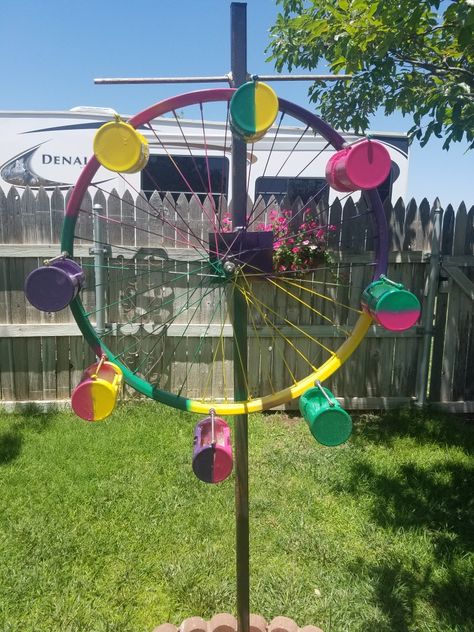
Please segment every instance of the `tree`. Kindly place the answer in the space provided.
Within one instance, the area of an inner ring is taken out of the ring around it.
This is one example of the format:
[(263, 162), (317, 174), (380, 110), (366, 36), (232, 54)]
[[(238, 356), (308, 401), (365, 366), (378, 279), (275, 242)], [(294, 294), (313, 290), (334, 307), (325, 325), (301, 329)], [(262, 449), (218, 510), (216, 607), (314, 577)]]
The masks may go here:
[(452, 142), (465, 140), (474, 149), (474, 0), (457, 0), (450, 2), (435, 0), (276, 0), (283, 7), (270, 31), (271, 42), (268, 48), (279, 72), (286, 67), (291, 71), (295, 67), (314, 69), (321, 63), (326, 63), (334, 74), (343, 72), (354, 75), (352, 81), (316, 82), (310, 89), (310, 99), (318, 104), (322, 117), (335, 126), (345, 130), (352, 129), (359, 133), (368, 129), (370, 116), (381, 107), (387, 115), (397, 110), (413, 116), (414, 124), (409, 133), (424, 145), (433, 134), (444, 139), (443, 147), (447, 149)]

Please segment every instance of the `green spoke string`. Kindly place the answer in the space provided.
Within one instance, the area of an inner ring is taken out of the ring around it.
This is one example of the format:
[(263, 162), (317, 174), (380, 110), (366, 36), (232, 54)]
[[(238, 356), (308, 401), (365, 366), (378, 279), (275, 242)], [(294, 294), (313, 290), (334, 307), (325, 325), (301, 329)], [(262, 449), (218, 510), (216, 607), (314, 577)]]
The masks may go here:
[(194, 365), (196, 359), (202, 349), (202, 346), (207, 334), (214, 319), (217, 309), (220, 309), (222, 301), (222, 291), (221, 296), (218, 301), (210, 318), (205, 331), (200, 337), (200, 341), (194, 352), (190, 367), (187, 371), (184, 382), (182, 383), (181, 387), (178, 392), (178, 395), (181, 395), (183, 389), (186, 384), (190, 371)]
[[(125, 276), (121, 276), (120, 281), (122, 283), (131, 279), (138, 279), (148, 275), (160, 273), (170, 275), (174, 274), (171, 268), (167, 269), (150, 269), (150, 265), (146, 266), (141, 266), (137, 264), (136, 266), (115, 266), (105, 265), (97, 266), (94, 264), (83, 264), (81, 268), (98, 268), (110, 270), (128, 271), (139, 270), (139, 273), (132, 274)], [(100, 287), (110, 285), (110, 279), (102, 284), (85, 285), (81, 286), (83, 290), (87, 289), (91, 290)], [(192, 262), (169, 259), (164, 259), (159, 262), (150, 262), (153, 263), (165, 263), (173, 266), (177, 263), (190, 263)], [(204, 263), (205, 259), (201, 262)]]
[[(203, 297), (199, 297), (196, 301), (183, 307), (177, 314), (174, 314), (167, 319), (161, 322), (156, 324), (154, 328), (139, 340), (125, 349), (119, 354), (113, 357), (117, 358), (120, 357), (143, 342), (144, 340), (153, 335), (157, 335), (155, 332), (162, 328), (164, 334), (168, 328), (168, 325), (172, 323), (178, 316), (188, 310), (192, 306), (196, 303), (199, 305), (202, 302), (203, 298), (213, 292), (213, 287)], [(131, 321), (126, 323), (127, 325), (131, 324)], [(161, 337), (161, 331), (158, 336)], [(195, 291), (200, 287), (198, 286)]]
[[(94, 310), (90, 312), (86, 312), (85, 315), (88, 317), (108, 308), (122, 303), (125, 301), (130, 300), (159, 287), (164, 284), (161, 282), (153, 286), (148, 287), (142, 291), (141, 291), (120, 299), (112, 303), (110, 303), (100, 310)], [(180, 279), (188, 276), (194, 272), (188, 272), (181, 274), (173, 280), (177, 281)], [(180, 297), (173, 297), (173, 300), (175, 300)]]
[[(196, 313), (202, 303), (203, 299), (214, 291), (214, 288), (210, 288), (204, 295), (199, 297), (195, 302), (196, 306), (193, 313), (189, 319), (183, 332), (178, 342), (173, 350), (171, 355), (174, 355), (180, 343), (184, 338), (186, 333), (189, 328)], [(174, 320), (178, 316), (188, 310), (194, 303), (188, 303), (185, 308), (184, 308), (177, 314), (172, 316), (170, 320)], [(198, 289), (202, 289), (202, 283), (201, 286), (197, 286), (192, 292), (190, 299)], [(159, 341), (149, 350), (149, 355), (152, 353)], [(143, 364), (143, 361), (137, 368), (134, 373), (140, 369)], [(145, 377), (148, 375), (146, 373)]]

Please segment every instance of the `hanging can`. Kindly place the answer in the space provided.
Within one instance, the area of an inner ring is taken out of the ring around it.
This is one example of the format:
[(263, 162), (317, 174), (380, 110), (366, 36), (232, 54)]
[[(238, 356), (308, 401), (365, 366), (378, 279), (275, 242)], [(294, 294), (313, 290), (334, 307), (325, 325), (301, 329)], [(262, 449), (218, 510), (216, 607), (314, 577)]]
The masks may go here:
[(391, 159), (388, 151), (382, 144), (372, 140), (365, 139), (355, 144), (336, 152), (329, 160), (326, 166), (326, 178), (330, 186), (338, 192), (350, 192), (375, 188), (384, 182), (390, 173), (391, 165)]
[(269, 85), (258, 81), (250, 81), (242, 85), (237, 89), (232, 98), (230, 104), (230, 121), (233, 132), (246, 142), (256, 142), (262, 138), (273, 124), (278, 114), (279, 103), (277, 95)]
[(194, 474), (202, 481), (208, 483), (217, 483), (222, 481), (229, 477), (233, 468), (233, 460), (231, 442), (230, 428), (223, 419), (210, 414), (210, 416), (198, 422), (195, 427), (194, 432), (194, 442), (192, 464)]
[(146, 166), (149, 156), (149, 149), (148, 142), (145, 137), (141, 134), (131, 125), (117, 118), (116, 120), (107, 123), (101, 126), (95, 135), (93, 143), (93, 149), (95, 156), (100, 164), (111, 171), (125, 173), (136, 173), (142, 170)]
[(350, 416), (340, 405), (330, 390), (321, 386), (316, 386), (311, 388), (300, 397), (299, 404), (299, 408), (301, 413), (308, 425), (313, 436), (319, 443), (329, 447), (340, 445), (348, 440), (352, 432), (352, 421)]
[(116, 406), (119, 390), (122, 382), (123, 376), (121, 369), (115, 364), (106, 360), (105, 357), (93, 364), (86, 369), (83, 374), (80, 382), (73, 391), (71, 398), (71, 405), (75, 413), (81, 418), (88, 421), (99, 421), (103, 420), (111, 414)]
[(421, 306), (419, 300), (413, 293), (406, 290), (403, 285), (392, 281), (382, 274), (379, 279), (373, 282), (364, 290), (361, 299), (362, 308), (369, 313), (379, 325), (390, 331), (403, 331), (415, 325), (419, 318), (421, 311)]
[(24, 290), (28, 301), (39, 310), (47, 312), (55, 312), (64, 309), (76, 297), (84, 282), (86, 276), (80, 265), (68, 257), (59, 257), (52, 260), (45, 265), (34, 270), (26, 277)]

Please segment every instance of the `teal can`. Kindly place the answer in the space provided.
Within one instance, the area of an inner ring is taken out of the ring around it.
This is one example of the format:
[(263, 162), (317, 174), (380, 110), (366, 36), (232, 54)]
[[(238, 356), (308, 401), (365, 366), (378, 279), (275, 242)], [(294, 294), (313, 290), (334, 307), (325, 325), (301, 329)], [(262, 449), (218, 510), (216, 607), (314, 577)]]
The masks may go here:
[(350, 416), (340, 405), (330, 390), (323, 387), (315, 386), (307, 391), (300, 397), (299, 404), (299, 408), (302, 415), (307, 423), (314, 438), (320, 443), (326, 446), (337, 446), (347, 441), (352, 433), (352, 421)]
[(392, 331), (403, 331), (410, 328), (417, 322), (420, 317), (421, 307), (420, 303), (415, 295), (407, 290), (402, 284), (392, 281), (382, 274), (379, 279), (371, 283), (364, 291), (361, 298), (361, 303), (364, 310), (370, 313), (377, 323), (386, 329)]

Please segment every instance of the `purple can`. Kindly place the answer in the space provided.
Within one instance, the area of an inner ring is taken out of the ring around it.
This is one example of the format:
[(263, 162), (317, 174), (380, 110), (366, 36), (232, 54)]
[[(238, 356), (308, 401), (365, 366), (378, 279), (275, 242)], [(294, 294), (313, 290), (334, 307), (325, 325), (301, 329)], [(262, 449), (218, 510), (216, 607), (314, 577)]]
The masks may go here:
[(27, 298), (30, 303), (39, 310), (47, 312), (55, 312), (64, 309), (77, 295), (83, 284), (85, 277), (84, 272), (79, 264), (68, 258), (59, 258), (47, 265), (39, 267), (31, 272), (26, 279), (24, 291)]

